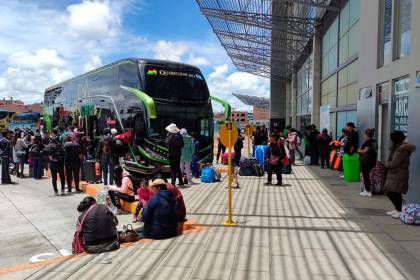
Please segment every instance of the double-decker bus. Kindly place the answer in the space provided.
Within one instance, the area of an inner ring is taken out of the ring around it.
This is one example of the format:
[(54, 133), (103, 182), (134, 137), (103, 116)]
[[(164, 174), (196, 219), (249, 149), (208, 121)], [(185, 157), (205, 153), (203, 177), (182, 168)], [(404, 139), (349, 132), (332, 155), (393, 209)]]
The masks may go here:
[(47, 130), (57, 126), (65, 127), (73, 124), (86, 127), (89, 137), (96, 137), (103, 134), (105, 128), (116, 128), (121, 133), (130, 131), (134, 139), (129, 146), (129, 160), (125, 161), (125, 167), (132, 172), (149, 175), (158, 172), (165, 172), (169, 169), (168, 152), (165, 142), (166, 134), (165, 127), (174, 122), (179, 128), (186, 128), (189, 134), (193, 132), (199, 135), (200, 147), (200, 162), (211, 162), (213, 158), (213, 135), (214, 131), (212, 106), (211, 100), (221, 103), (225, 108), (225, 116), (230, 116), (230, 105), (226, 102), (217, 98), (210, 97), (208, 87), (200, 70), (194, 66), (175, 62), (145, 59), (130, 58), (118, 61), (50, 87), (45, 90), (44, 101), (44, 124)]
[(7, 110), (1, 109), (0, 110), (0, 130), (3, 130), (8, 128), (9, 124), (9, 112)]

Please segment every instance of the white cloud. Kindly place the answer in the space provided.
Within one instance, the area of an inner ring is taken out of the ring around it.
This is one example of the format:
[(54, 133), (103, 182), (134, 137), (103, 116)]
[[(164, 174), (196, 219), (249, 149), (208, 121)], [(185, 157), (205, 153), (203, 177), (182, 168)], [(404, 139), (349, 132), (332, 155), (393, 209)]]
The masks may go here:
[(85, 64), (84, 67), (84, 72), (87, 72), (93, 70), (102, 66), (102, 61), (100, 57), (98, 56), (93, 56), (90, 61)]
[(233, 108), (237, 110), (245, 110), (249, 111), (253, 108), (244, 104), (231, 94), (234, 93), (264, 97), (268, 97), (270, 89), (269, 79), (242, 72), (237, 72), (230, 73), (228, 64), (224, 64), (214, 67), (213, 72), (208, 75), (207, 82), (209, 88), (210, 94), (229, 101)]
[(161, 40), (156, 42), (153, 48), (154, 56), (154, 58), (158, 59), (174, 61), (180, 62), (182, 61), (182, 57), (188, 50), (188, 46), (186, 43), (182, 42), (176, 42)]
[(186, 41), (172, 41), (160, 40), (151, 44), (153, 51), (153, 57), (157, 59), (167, 60), (188, 63), (197, 66), (207, 66), (224, 63), (229, 59), (222, 47), (220, 47), (220, 43), (213, 40), (210, 40), (206, 42)]
[(203, 66), (210, 65), (210, 63), (206, 58), (202, 57), (195, 56), (191, 54), (190, 53), (187, 63), (190, 64), (197, 66)]
[(8, 68), (0, 75), (0, 98), (11, 96), (15, 99), (21, 99), (28, 103), (38, 102), (43, 101), (43, 93), (45, 88), (52, 85), (73, 77), (73, 73), (69, 69), (67, 64), (64, 59), (59, 56), (55, 50), (45, 49), (40, 49), (33, 53), (24, 51), (13, 54), (7, 59)]
[(112, 13), (110, 9), (110, 5), (108, 1), (104, 2), (90, 1), (84, 1), (81, 3), (68, 6), (67, 10), (69, 13), (69, 27), (73, 35), (77, 37), (86, 38), (90, 40), (104, 39), (104, 38), (116, 36), (119, 31), (121, 23), (120, 15)]

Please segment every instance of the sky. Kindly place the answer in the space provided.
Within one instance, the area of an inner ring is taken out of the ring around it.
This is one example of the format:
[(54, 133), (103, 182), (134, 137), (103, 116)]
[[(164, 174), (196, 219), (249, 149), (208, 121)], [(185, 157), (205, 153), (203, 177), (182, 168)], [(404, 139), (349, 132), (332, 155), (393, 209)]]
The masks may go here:
[[(11, 0), (1, 2), (0, 11), (0, 99), (12, 97), (30, 103), (43, 101), (43, 92), (46, 87), (123, 58), (132, 57), (154, 58), (188, 63), (199, 67), (205, 76), (211, 94), (228, 100), (236, 110), (251, 110), (230, 94), (236, 93), (268, 97), (269, 91), (269, 80), (264, 78), (237, 71), (212, 30), (207, 20), (201, 13), (195, 0), (101, 0), (78, 1), (68, 0)], [(215, 110), (223, 110), (216, 105)]]

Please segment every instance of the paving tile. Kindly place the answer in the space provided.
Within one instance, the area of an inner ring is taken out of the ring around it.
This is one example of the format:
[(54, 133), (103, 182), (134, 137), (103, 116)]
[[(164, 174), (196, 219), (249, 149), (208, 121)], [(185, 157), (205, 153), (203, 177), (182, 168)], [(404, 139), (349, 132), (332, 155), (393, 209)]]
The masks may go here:
[(420, 262), (420, 242), (418, 241), (401, 241), (397, 243), (408, 252), (412, 256), (419, 262)]
[(214, 233), (213, 233), (205, 249), (207, 252), (228, 253), (234, 253), (236, 252), (239, 241), (239, 233), (237, 234), (221, 232), (216, 232)]
[(112, 266), (113, 265), (103, 265), (106, 267), (113, 267), (114, 269), (111, 273), (111, 275), (115, 275), (142, 276), (147, 275), (154, 271), (163, 260), (165, 255), (165, 251), (161, 250), (149, 250), (139, 249), (132, 255), (124, 263)]
[(191, 279), (229, 279), (230, 274), (233, 264), (235, 254), (218, 253), (206, 252), (200, 259), (191, 276)]
[(259, 247), (243, 246), (239, 246), (238, 250), (235, 256), (234, 269), (238, 270), (259, 271), (263, 271), (270, 272), (270, 249), (267, 247)]
[(36, 279), (55, 280), (59, 280), (64, 279), (62, 280), (69, 278), (71, 275), (71, 273), (65, 272), (48, 272), (41, 270), (36, 273), (25, 279), (31, 279), (35, 280)]
[(400, 223), (398, 224), (381, 224), (380, 227), (383, 231), (384, 232), (388, 234), (392, 239), (400, 241), (420, 241), (420, 236), (419, 231), (417, 227), (409, 226)]
[(149, 278), (155, 280), (169, 280), (167, 279), (176, 280), (188, 280), (192, 271), (192, 268), (178, 267), (162, 267), (158, 269), (152, 274), (151, 274)]
[(194, 265), (197, 260), (204, 251), (205, 245), (203, 244), (185, 244), (181, 243), (172, 249), (165, 258), (164, 263), (163, 261), (163, 266), (182, 267), (194, 267)]
[(269, 272), (257, 271), (249, 271), (237, 270), (233, 270), (231, 275), (230, 280), (257, 280), (255, 279), (262, 280), (269, 280), (271, 279), (270, 274)]

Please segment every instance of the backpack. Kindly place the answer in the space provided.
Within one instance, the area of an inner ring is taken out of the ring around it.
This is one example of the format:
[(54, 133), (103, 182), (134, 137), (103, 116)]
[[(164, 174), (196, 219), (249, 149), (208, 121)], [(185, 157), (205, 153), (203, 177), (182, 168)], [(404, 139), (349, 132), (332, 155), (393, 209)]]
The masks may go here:
[(216, 181), (216, 173), (214, 168), (210, 166), (203, 168), (201, 175), (201, 182), (208, 183), (212, 183)]

